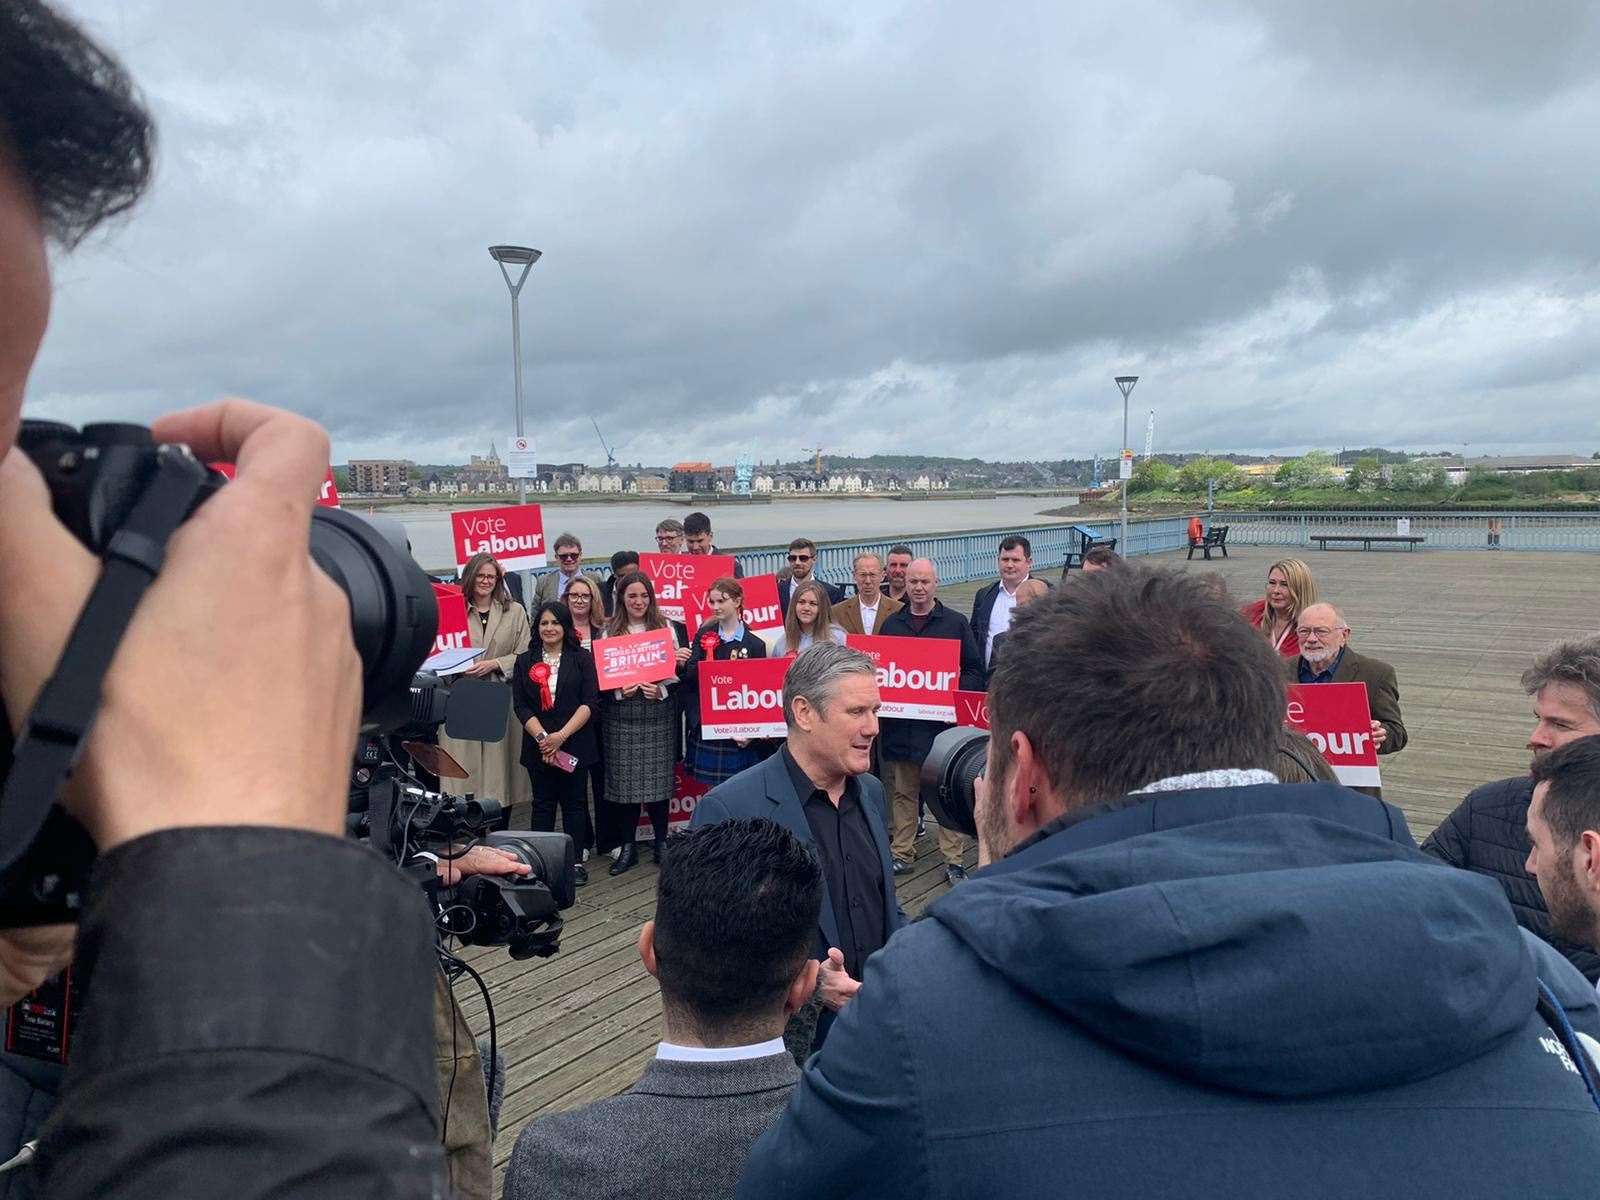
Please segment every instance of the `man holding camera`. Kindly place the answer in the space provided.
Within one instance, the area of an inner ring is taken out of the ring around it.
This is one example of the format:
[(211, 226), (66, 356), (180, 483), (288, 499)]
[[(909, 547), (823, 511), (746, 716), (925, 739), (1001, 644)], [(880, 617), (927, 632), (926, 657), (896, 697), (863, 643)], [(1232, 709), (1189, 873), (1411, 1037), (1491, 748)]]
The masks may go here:
[[(110, 663), (97, 716), (62, 802), (100, 849), (77, 933), (76, 966), (89, 1008), (73, 1047), (60, 1104), (40, 1138), (34, 1188), (49, 1197), (440, 1196), (447, 1194), (431, 1036), (435, 960), (430, 915), (417, 885), (344, 835), (348, 778), (363, 693), (346, 596), (308, 557), (310, 517), (328, 466), (328, 437), (312, 421), (238, 400), (161, 419), (151, 429), (157, 441), (186, 443), (202, 461), (233, 461), (237, 476), (178, 528)], [(0, 14), (0, 536), (0, 697), (15, 733), (60, 656), (102, 565), (56, 518), (39, 470), (14, 445), (24, 389), (51, 306), (46, 239), (66, 248), (137, 200), (149, 176), (153, 130), (119, 65), (39, 0), (9, 0)], [(66, 964), (72, 938), (28, 929), (0, 931), (7, 1003)], [(231, 602), (224, 610), (213, 602), (216, 579), (229, 580)], [(39, 604), (39, 579), (52, 580), (53, 603)]]
[(1280, 785), (1269, 772), (1285, 712), (1277, 658), (1204, 578), (1131, 566), (1080, 580), (1017, 614), (991, 684), (987, 785), (951, 818), (977, 830), (986, 867), (873, 957), (861, 990), (805, 1070), (787, 1116), (755, 1146), (738, 1194), (743, 1197), (966, 1197), (1003, 1189), (1009, 1199), (1082, 1194), (1103, 1197), (1361, 1196), (1448, 1200), (1464, 1195), (1590, 1196), (1600, 1172), (1600, 1118), (1590, 1065), (1572, 1026), (1600, 1032), (1594, 991), (1559, 955), (1520, 930), (1493, 882), (1440, 869), (1417, 851), (1397, 808), (1331, 784)]

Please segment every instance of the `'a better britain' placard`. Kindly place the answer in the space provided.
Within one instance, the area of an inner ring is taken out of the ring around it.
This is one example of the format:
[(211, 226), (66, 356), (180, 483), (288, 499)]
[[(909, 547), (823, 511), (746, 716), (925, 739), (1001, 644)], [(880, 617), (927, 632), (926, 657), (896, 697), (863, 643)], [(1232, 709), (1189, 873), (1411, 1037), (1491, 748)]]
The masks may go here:
[(635, 634), (602, 638), (592, 643), (598, 684), (602, 690), (620, 689), (639, 684), (658, 682), (672, 678), (676, 672), (676, 643), (670, 629), (660, 629)]

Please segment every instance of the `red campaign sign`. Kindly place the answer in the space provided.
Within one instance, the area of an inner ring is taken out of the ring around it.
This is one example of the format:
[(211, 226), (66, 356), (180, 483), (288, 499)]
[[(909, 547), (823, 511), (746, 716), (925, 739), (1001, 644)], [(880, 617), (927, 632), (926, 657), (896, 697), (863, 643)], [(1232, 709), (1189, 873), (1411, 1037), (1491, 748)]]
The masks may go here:
[[(736, 559), (726, 555), (688, 555), (645, 552), (640, 554), (640, 568), (655, 588), (659, 609), (669, 619), (687, 623), (687, 601), (692, 600), (702, 608), (707, 590), (718, 578), (732, 577)], [(690, 625), (688, 630), (692, 636), (697, 627)]]
[(698, 669), (702, 736), (709, 739), (786, 737), (787, 731), (782, 711), (782, 691), (784, 678), (793, 660), (785, 657), (701, 661)]
[(779, 602), (777, 575), (763, 575), (740, 580), (744, 590), (744, 619), (748, 629), (764, 639), (770, 645), (776, 634), (783, 629), (784, 621)]
[(957, 719), (955, 699), (959, 677), (960, 642), (954, 639), (849, 634), (847, 644), (866, 653), (874, 660), (881, 705), (879, 717), (923, 719), (954, 723)]
[(606, 690), (624, 688), (637, 684), (652, 683), (672, 678), (676, 675), (676, 642), (670, 629), (660, 629), (634, 634), (603, 638), (592, 643), (599, 688)]
[(1317, 747), (1334, 771), (1340, 783), (1350, 786), (1380, 787), (1380, 774), (1377, 755), (1371, 732), (1371, 719), (1365, 683), (1295, 684), (1290, 688), (1286, 724), (1307, 736)]
[(527, 570), (547, 566), (547, 558), (541, 508), (536, 504), (454, 512), (450, 514), (457, 568), (461, 570), (476, 553), (489, 553), (507, 570)]
[[(761, 637), (770, 648), (777, 633), (783, 629), (783, 619), (778, 599), (776, 575), (766, 575), (740, 580), (744, 593), (743, 606), (744, 614), (743, 619), (749, 631)], [(712, 617), (709, 605), (703, 600), (690, 597), (685, 605), (685, 623), (691, 636)]]
[[(668, 834), (687, 830), (699, 798), (710, 790), (710, 786), (696, 779), (689, 773), (682, 762), (674, 763), (674, 790), (669, 802), (668, 819)], [(646, 837), (653, 837), (653, 829), (647, 807), (641, 807), (638, 828)]]
[(978, 692), (957, 690), (954, 694), (956, 725), (986, 730), (990, 728), (989, 721), (988, 696), (986, 692)]
[[(332, 468), (329, 467), (319, 493), (317, 504), (323, 507), (340, 508), (340, 500)], [(235, 464), (223, 462), (213, 462), (208, 465), (231, 481), (237, 476)]]
[(438, 609), (438, 621), (437, 630), (430, 657), (446, 650), (466, 648), (470, 645), (464, 592), (456, 586), (437, 582), (432, 585)]

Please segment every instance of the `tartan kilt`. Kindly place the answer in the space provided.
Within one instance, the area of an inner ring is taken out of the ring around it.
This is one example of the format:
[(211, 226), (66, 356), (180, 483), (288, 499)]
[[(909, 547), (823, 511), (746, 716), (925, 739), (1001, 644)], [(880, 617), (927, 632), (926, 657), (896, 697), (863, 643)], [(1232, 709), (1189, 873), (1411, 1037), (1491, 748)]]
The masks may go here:
[(761, 758), (754, 743), (741, 748), (731, 740), (702, 740), (697, 729), (688, 731), (685, 764), (691, 776), (700, 782), (713, 786), (724, 781), (757, 764)]

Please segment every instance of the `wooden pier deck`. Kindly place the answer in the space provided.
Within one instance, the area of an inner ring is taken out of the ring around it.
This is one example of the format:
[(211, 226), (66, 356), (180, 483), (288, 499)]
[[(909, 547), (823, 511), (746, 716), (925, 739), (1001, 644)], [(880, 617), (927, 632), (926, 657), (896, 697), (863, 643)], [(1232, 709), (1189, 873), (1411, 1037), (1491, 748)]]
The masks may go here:
[[(1324, 598), (1338, 605), (1353, 629), (1352, 645), (1396, 666), (1409, 743), (1405, 750), (1382, 760), (1385, 796), (1405, 809), (1419, 842), (1474, 785), (1525, 770), (1532, 709), (1516, 681), (1537, 650), (1550, 641), (1600, 629), (1595, 596), (1600, 580), (1600, 555), (1508, 552), (1337, 553), (1297, 551), (1311, 566)], [(560, 954), (546, 961), (514, 962), (499, 950), (469, 954), (491, 989), (508, 1078), (496, 1151), (497, 1184), (519, 1129), (531, 1118), (620, 1092), (634, 1082), (658, 1041), (660, 1008), (655, 983), (643, 970), (633, 948), (640, 924), (652, 914), (656, 872), (645, 853), (642, 866), (615, 880), (602, 858), (569, 914)], [(1221, 574), (1241, 601), (1259, 596), (1269, 564), (1282, 555), (1273, 548), (1230, 547), (1231, 558), (1185, 562), (1182, 553), (1159, 556), (1164, 564)], [(905, 911), (914, 915), (947, 889), (932, 835), (918, 841), (917, 871), (898, 883)], [(456, 989), (472, 1028), (486, 1032), (484, 1005), (469, 981)], [(967, 612), (977, 585), (961, 585), (943, 592), (944, 601)]]

